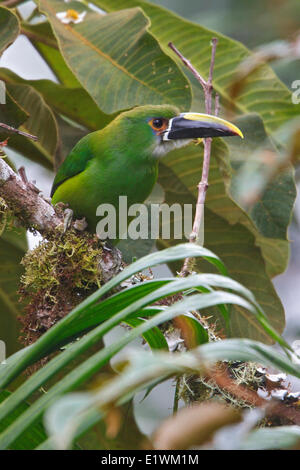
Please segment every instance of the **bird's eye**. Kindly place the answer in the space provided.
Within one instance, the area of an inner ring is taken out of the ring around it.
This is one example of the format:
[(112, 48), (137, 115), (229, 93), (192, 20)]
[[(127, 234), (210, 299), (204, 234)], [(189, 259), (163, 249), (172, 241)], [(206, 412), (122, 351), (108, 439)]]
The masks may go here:
[(168, 120), (164, 118), (154, 118), (150, 120), (149, 123), (153, 130), (160, 133), (167, 129), (168, 125)]
[(158, 129), (160, 129), (162, 127), (163, 123), (163, 119), (159, 118), (153, 119), (153, 123), (152, 121), (153, 127), (154, 127)]

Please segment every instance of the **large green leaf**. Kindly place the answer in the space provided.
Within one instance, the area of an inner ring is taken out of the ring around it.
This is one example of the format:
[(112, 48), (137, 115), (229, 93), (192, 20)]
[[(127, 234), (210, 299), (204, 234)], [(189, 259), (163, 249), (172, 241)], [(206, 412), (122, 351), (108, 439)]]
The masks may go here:
[(65, 86), (71, 88), (78, 88), (80, 84), (65, 62), (62, 55), (59, 50), (57, 42), (50, 25), (47, 21), (46, 21), (35, 24), (22, 23), (22, 29), (23, 31), (36, 49), (48, 65), (51, 70), (56, 76), (59, 82)]
[[(207, 203), (219, 215), (226, 218), (230, 224), (239, 221), (247, 226), (255, 235), (257, 245), (261, 248), (268, 274), (272, 276), (279, 274), (286, 268), (289, 252), (287, 237), (287, 227), (290, 221), (295, 195), (295, 187), (291, 170), (271, 183), (254, 208), (249, 211), (249, 218), (230, 197), (231, 170), (229, 162), (228, 150), (223, 149), (219, 158), (219, 176), (214, 180), (211, 172)], [(221, 96), (223, 104), (229, 105), (229, 88), (237, 67), (250, 53), (244, 46), (237, 42), (185, 20), (162, 8), (142, 0), (119, 0), (112, 2), (105, 0), (95, 0), (97, 5), (109, 12), (124, 8), (140, 6), (151, 19), (151, 31), (163, 47), (167, 54), (172, 54), (167, 45), (171, 39), (185, 56), (190, 59), (204, 77), (208, 74), (211, 50), (210, 41), (213, 36), (219, 37), (214, 75), (214, 86)], [(267, 137), (264, 127), (269, 131), (274, 130), (289, 118), (298, 114), (296, 108), (292, 103), (290, 93), (268, 66), (264, 66), (251, 75), (241, 96), (231, 103), (239, 113), (257, 112), (255, 117), (248, 116), (240, 123), (246, 132), (244, 141), (228, 139), (229, 150), (235, 155), (239, 154), (239, 161), (246, 159), (257, 146), (266, 145)], [(200, 178), (201, 155), (183, 163), (182, 167), (186, 177), (195, 188)], [(201, 86), (196, 87), (189, 74), (193, 87), (193, 109), (197, 110), (203, 106), (203, 96)], [(276, 151), (270, 140), (268, 144)]]
[(0, 239), (0, 264), (1, 268), (0, 273), (0, 339), (6, 343), (6, 354), (10, 355), (17, 350), (21, 346), (18, 342), (19, 330), (19, 323), (17, 318), (21, 313), (22, 309), (17, 292), (18, 291), (20, 278), (23, 273), (20, 263), (25, 251), (25, 232), (19, 233), (18, 235), (10, 231), (5, 233), (5, 236)]
[[(28, 118), (28, 114), (15, 100), (6, 88), (5, 99), (5, 104), (0, 104), (0, 122), (13, 127), (17, 128)], [(2, 129), (0, 129), (0, 139), (6, 138), (9, 134)]]
[[(272, 179), (271, 178), (262, 193), (256, 192), (256, 199), (249, 187), (253, 178), (258, 178), (258, 175), (254, 175), (248, 170), (249, 185), (247, 185), (245, 176), (240, 179), (240, 172), (244, 169), (245, 173), (250, 162), (254, 160), (256, 152), (266, 152), (266, 157), (264, 162), (261, 154), (261, 166), (266, 167), (273, 166), (267, 158), (272, 153), (275, 159), (280, 159), (280, 151), (276, 149), (273, 143), (266, 133), (262, 120), (257, 115), (253, 114), (238, 119), (236, 123), (242, 129), (245, 138), (243, 142), (238, 139), (230, 139), (225, 142), (229, 145), (230, 154), (230, 158), (234, 173), (230, 187), (232, 193), (236, 200), (248, 213), (262, 236), (276, 239), (287, 240), (287, 228), (290, 222), (296, 193), (293, 170), (288, 161), (283, 171), (280, 172)], [(243, 183), (246, 193), (255, 200), (248, 206), (243, 199), (237, 192), (235, 188)]]
[[(42, 423), (38, 422), (30, 428), (30, 429), (17, 439), (13, 446), (10, 447), (10, 450), (30, 450), (35, 448), (42, 442), (46, 439), (46, 434), (43, 427)], [(10, 415), (1, 422), (0, 427), (1, 432), (15, 420), (19, 416), (26, 410), (28, 409), (30, 405), (22, 401), (10, 414)], [(0, 403), (4, 401), (8, 397), (12, 394), (4, 390), (0, 392)]]
[[(291, 216), (296, 193), (292, 168), (288, 169), (273, 182), (269, 184), (265, 191), (260, 197), (253, 208), (247, 210), (235, 201), (231, 194), (238, 183), (236, 176), (236, 167), (244, 165), (242, 159), (247, 157), (251, 151), (245, 141), (227, 144), (228, 140), (213, 140), (209, 179), (209, 187), (207, 192), (206, 205), (212, 212), (228, 221), (230, 225), (240, 223), (253, 233), (255, 237), (255, 243), (261, 248), (268, 275), (272, 277), (284, 271), (288, 262), (289, 250), (289, 244), (287, 238), (287, 229)], [(200, 179), (203, 156), (203, 145), (195, 146), (190, 146), (171, 152), (164, 158), (162, 163), (170, 169), (170, 179), (172, 171), (176, 174), (176, 178), (196, 197), (197, 193), (197, 185)], [(257, 138), (257, 133), (262, 131), (266, 135), (260, 120), (254, 117), (255, 126), (251, 115), (242, 119), (241, 127), (250, 141)], [(165, 191), (172, 189), (165, 171), (163, 175), (161, 170), (159, 180)], [(177, 191), (173, 198), (174, 202), (182, 203), (181, 191)], [(238, 155), (240, 160), (234, 159)], [(230, 160), (232, 155), (232, 167)], [(218, 253), (222, 258), (222, 253)]]
[[(0, 387), (4, 386), (12, 380), (16, 375), (30, 364), (49, 352), (56, 345), (67, 338), (80, 332), (79, 319), (83, 321), (83, 328), (87, 328), (96, 324), (89, 320), (88, 309), (112, 289), (135, 273), (152, 266), (159, 264), (173, 261), (187, 257), (192, 257), (203, 256), (218, 267), (222, 273), (226, 272), (225, 267), (218, 257), (208, 250), (202, 247), (190, 244), (176, 246), (164, 251), (153, 253), (133, 263), (104, 285), (100, 289), (90, 296), (59, 322), (50, 329), (32, 345), (8, 359), (7, 363), (0, 371)], [(72, 330), (69, 329), (72, 324)]]
[[(158, 327), (154, 327), (152, 330), (148, 331), (143, 335), (144, 339), (149, 345), (152, 350), (167, 350), (168, 352), (168, 345), (166, 340), (163, 334)], [(126, 319), (125, 323), (131, 327), (135, 328), (136, 327), (140, 325), (147, 320), (139, 318), (133, 318), (131, 319)]]
[[(243, 131), (245, 138), (245, 145), (238, 139), (227, 139), (232, 170), (227, 181), (227, 191), (248, 214), (257, 230), (255, 234), (257, 244), (261, 249), (266, 265), (266, 270), (271, 278), (285, 271), (289, 258), (289, 243), (287, 235), (288, 226), (291, 220), (296, 194), (296, 190), (294, 178), (294, 171), (291, 165), (287, 160), (284, 169), (276, 173), (275, 166), (273, 174), (266, 180), (272, 158), (278, 161), (282, 159), (281, 150), (276, 148), (267, 135), (262, 121), (256, 114), (242, 116), (237, 120), (237, 124)], [(259, 171), (254, 174), (251, 170), (251, 162), (255, 161), (257, 153), (260, 155)], [(262, 177), (265, 181), (261, 191), (259, 190)], [(246, 196), (253, 200), (252, 204), (247, 203)], [(275, 136), (280, 141), (277, 130)], [(243, 191), (239, 193), (241, 186)]]
[[(0, 419), (4, 418), (20, 401), (26, 398), (72, 360), (97, 343), (102, 336), (121, 321), (138, 317), (151, 317), (148, 321), (144, 322), (121, 341), (110, 347), (104, 354), (110, 356), (124, 346), (127, 342), (164, 321), (168, 320), (178, 313), (182, 314), (187, 307), (189, 310), (198, 306), (219, 305), (223, 302), (233, 302), (245, 306), (260, 322), (273, 337), (283, 344), (281, 340), (268, 326), (263, 315), (260, 311), (252, 294), (244, 287), (227, 277), (216, 275), (203, 274), (183, 279), (166, 279), (142, 283), (119, 293), (108, 299), (85, 310), (85, 315), (77, 318), (76, 326), (81, 330), (96, 325), (102, 321), (106, 321), (68, 347), (63, 353), (57, 356), (23, 384), (0, 408)], [(28, 363), (28, 353), (32, 361), (33, 355), (37, 353), (36, 359), (40, 357), (41, 343), (45, 343), (45, 336), (33, 345), (16, 354), (7, 360), (7, 364), (3, 369), (2, 384), (12, 379), (15, 372), (12, 367), (14, 363), (20, 371), (20, 364), (24, 369)], [(192, 287), (205, 287), (209, 295), (190, 297), (170, 308), (166, 308), (160, 313), (159, 308), (142, 308), (146, 305), (151, 304), (162, 297), (166, 296), (192, 288)], [(207, 335), (203, 329), (196, 328), (192, 324), (193, 338), (187, 338), (189, 344), (193, 347), (200, 343), (207, 341)], [(218, 292), (216, 295), (210, 294), (210, 287), (230, 289), (245, 297), (247, 302), (236, 296), (227, 296), (227, 293)], [(63, 334), (68, 335), (69, 324), (68, 328), (63, 328)], [(57, 325), (54, 329), (59, 330), (61, 325)], [(63, 322), (68, 322), (68, 316)], [(61, 341), (55, 334), (57, 341)]]
[(288, 121), (275, 132), (274, 137), (280, 143), (282, 147), (278, 152), (264, 131), (263, 124), (256, 115), (240, 118), (237, 123), (243, 130), (245, 136), (249, 135), (248, 144), (246, 148), (242, 148), (238, 140), (230, 140), (231, 160), (235, 173), (231, 184), (232, 193), (237, 201), (247, 210), (259, 228), (261, 234), (267, 237), (286, 239), (286, 227), (289, 223), (296, 191), (294, 186), (293, 172), (291, 164), (296, 163), (300, 149), (299, 145), (300, 119), (293, 119)]
[[(218, 254), (225, 263), (230, 276), (248, 287), (254, 294), (257, 300), (262, 306), (268, 316), (270, 322), (277, 331), (282, 332), (285, 324), (283, 307), (266, 272), (264, 260), (261, 251), (256, 245), (256, 239), (249, 228), (252, 224), (245, 213), (227, 196), (224, 190), (224, 182), (219, 172), (219, 167), (213, 159), (211, 171), (211, 190), (208, 196), (204, 219), (205, 237), (205, 246)], [(159, 181), (165, 191), (165, 200), (170, 206), (174, 203), (191, 204), (195, 207), (196, 201), (195, 161), (199, 160), (199, 150), (192, 146), (185, 149), (180, 149), (169, 154), (160, 166)], [(270, 341), (263, 328), (253, 319), (249, 318), (248, 313), (239, 307), (233, 307), (230, 314), (230, 336), (245, 337), (266, 342)], [(173, 240), (159, 240), (158, 245), (164, 248), (178, 242)], [(200, 271), (210, 271), (211, 267), (198, 261), (197, 266)], [(236, 219), (233, 226), (233, 220), (229, 221), (222, 215), (229, 210)], [(219, 318), (218, 326), (221, 330), (225, 328), (223, 320), (216, 311)], [(193, 162), (187, 170), (186, 161), (190, 158)], [(240, 223), (245, 222), (246, 227)], [(181, 268), (178, 264), (177, 271)], [(220, 142), (214, 145), (219, 146)]]
[[(107, 320), (79, 340), (68, 346), (64, 352), (54, 358), (40, 370), (26, 381), (17, 391), (0, 406), (0, 420), (6, 416), (24, 399), (78, 355), (98, 342), (101, 337), (121, 321), (131, 319), (133, 314), (142, 317), (151, 315), (149, 320), (143, 322), (133, 330), (114, 343), (86, 361), (64, 379), (41, 399), (44, 407), (57, 394), (72, 388), (85, 380), (109, 359), (133, 339), (150, 331), (156, 326), (188, 311), (223, 304), (237, 304), (249, 310), (253, 317), (257, 318), (267, 331), (284, 346), (284, 343), (268, 325), (264, 316), (251, 293), (244, 287), (227, 277), (216, 275), (203, 274), (183, 279), (174, 279), (142, 283), (117, 294), (90, 309), (86, 307), (85, 314), (85, 327), (90, 326), (94, 312), (94, 324), (103, 317)], [(151, 304), (162, 297), (197, 286), (207, 286), (206, 293), (200, 295), (190, 296), (160, 312), (157, 307), (154, 317), (152, 309), (140, 310), (143, 306)], [(39, 350), (44, 339), (40, 339), (33, 345), (9, 358), (3, 372), (5, 384), (8, 373), (12, 379), (12, 367), (13, 361), (26, 367), (25, 356)], [(29, 425), (41, 410), (39, 403), (21, 419), (25, 426)], [(209, 286), (219, 288), (226, 288), (234, 291), (243, 296), (248, 300), (224, 291), (210, 292)], [(9, 432), (11, 440), (15, 434), (15, 428), (19, 429), (20, 422), (13, 425)], [(207, 337), (202, 330), (197, 344), (207, 341)], [(153, 259), (154, 254), (146, 258)], [(136, 291), (143, 295), (137, 296)], [(54, 329), (59, 330), (58, 324)], [(5, 441), (9, 436), (3, 437)], [(152, 285), (152, 291), (148, 291)], [(67, 322), (67, 318), (61, 322)], [(168, 250), (169, 253), (175, 250)], [(161, 288), (156, 288), (161, 284)]]
[(12, 11), (0, 6), (0, 56), (4, 50), (16, 39), (20, 31), (19, 22), (17, 17)]
[(163, 53), (156, 41), (147, 30), (150, 24), (149, 20), (140, 9), (131, 9), (107, 15), (101, 15), (88, 9), (78, 2), (73, 2), (68, 6), (78, 11), (83, 10), (87, 12), (82, 22), (76, 25), (64, 24), (56, 17), (56, 13), (63, 11), (61, 1), (53, 0), (40, 0), (40, 10), (46, 14), (56, 35), (61, 51), (67, 63), (84, 88), (88, 91), (100, 108), (106, 113), (111, 113), (137, 105), (171, 103), (182, 109), (187, 109), (190, 105), (190, 90), (186, 79), (174, 61)]
[(8, 83), (7, 87), (13, 98), (28, 112), (29, 117), (20, 129), (30, 133), (38, 137), (38, 141), (29, 140), (21, 136), (15, 135), (10, 138), (9, 145), (19, 151), (25, 156), (31, 159), (39, 162), (46, 166), (51, 168), (52, 166), (58, 142), (58, 134), (56, 121), (53, 113), (40, 94), (33, 88), (29, 85), (23, 84), (12, 84)]
[[(142, 0), (94, 0), (94, 3), (104, 10), (109, 12), (127, 8), (141, 7), (151, 21), (150, 31), (169, 54), (167, 46), (171, 40), (185, 57), (189, 59), (203, 77), (207, 77), (209, 69), (211, 52), (210, 42), (213, 36), (219, 38), (214, 71), (214, 87), (221, 97), (223, 104), (228, 104), (231, 100), (229, 93), (230, 84), (235, 76), (236, 70), (240, 62), (251, 55), (250, 51), (240, 43), (227, 37), (184, 19), (165, 9)], [(242, 113), (257, 112), (262, 118), (267, 131), (274, 131), (288, 119), (299, 114), (297, 106), (293, 105), (290, 92), (277, 77), (269, 66), (263, 66), (249, 76), (241, 95), (235, 98), (234, 103), (230, 103), (237, 112)]]
[[(255, 307), (244, 299), (236, 295), (221, 291), (191, 296), (167, 308), (162, 312), (138, 326), (108, 347), (101, 350), (79, 365), (57, 383), (44, 395), (32, 405), (30, 409), (26, 411), (0, 435), (0, 448), (4, 449), (11, 445), (21, 433), (34, 423), (49, 406), (54, 403), (58, 396), (71, 390), (78, 386), (87, 380), (115, 354), (127, 344), (141, 334), (159, 324), (170, 320), (185, 311), (197, 309), (206, 309), (212, 306), (222, 304), (238, 304), (250, 310), (255, 316), (258, 313)], [(117, 315), (106, 322), (103, 326), (103, 332), (107, 332), (107, 324), (114, 324), (114, 321), (124, 319), (137, 307), (132, 304)], [(4, 403), (2, 407), (6, 408)]]
[(300, 437), (300, 426), (291, 425), (289, 426), (284, 426), (268, 428), (262, 428), (254, 430), (244, 437), (236, 446), (236, 450), (270, 450), (294, 449), (299, 449)]
[(58, 126), (59, 136), (59, 141), (55, 157), (54, 166), (54, 171), (58, 168), (79, 140), (83, 137), (88, 133), (87, 129), (81, 127), (74, 124), (60, 115), (55, 113), (56, 121)]
[(0, 79), (4, 80), (11, 83), (30, 85), (42, 95), (46, 103), (57, 112), (67, 117), (91, 130), (97, 130), (102, 128), (108, 124), (116, 115), (107, 115), (101, 112), (89, 94), (81, 87), (71, 88), (61, 85), (49, 80), (27, 80), (23, 79), (8, 69), (0, 68)]

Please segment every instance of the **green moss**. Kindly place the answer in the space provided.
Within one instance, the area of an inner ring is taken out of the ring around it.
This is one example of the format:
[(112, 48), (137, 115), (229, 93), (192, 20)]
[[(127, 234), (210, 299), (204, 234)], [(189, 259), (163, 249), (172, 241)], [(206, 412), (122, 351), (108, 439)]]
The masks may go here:
[(25, 272), (21, 279), (21, 299), (27, 301), (26, 315), (20, 319), (24, 326), (23, 331), (23, 343), (29, 344), (36, 340), (40, 335), (66, 314), (92, 292), (100, 287), (102, 280), (99, 262), (102, 252), (102, 245), (96, 237), (86, 232), (76, 232), (72, 229), (63, 234), (58, 230), (56, 234), (43, 241), (33, 250), (28, 252), (23, 259), (22, 263), (24, 266)]
[[(213, 379), (197, 375), (192, 375), (190, 376), (183, 376), (182, 379), (180, 389), (180, 396), (187, 404), (196, 402), (200, 402), (212, 399), (215, 400), (220, 400), (233, 406), (239, 408), (250, 408), (253, 406), (249, 403), (217, 385)], [(264, 383), (264, 378), (257, 370), (258, 364), (251, 362), (226, 362), (227, 371), (234, 384), (237, 386), (245, 386), (248, 390), (257, 391)], [(221, 370), (224, 366), (224, 363), (220, 363)]]
[(101, 273), (99, 270), (99, 258), (102, 253), (102, 249), (97, 239), (92, 237), (88, 234), (77, 234), (73, 231), (69, 231), (61, 236), (50, 238), (41, 242), (38, 247), (26, 254), (22, 262), (25, 268), (25, 273), (21, 280), (23, 288), (28, 292), (35, 292), (41, 289), (49, 296), (55, 299), (58, 289), (64, 285), (68, 285), (71, 289), (89, 289), (92, 287), (100, 287), (101, 283)]

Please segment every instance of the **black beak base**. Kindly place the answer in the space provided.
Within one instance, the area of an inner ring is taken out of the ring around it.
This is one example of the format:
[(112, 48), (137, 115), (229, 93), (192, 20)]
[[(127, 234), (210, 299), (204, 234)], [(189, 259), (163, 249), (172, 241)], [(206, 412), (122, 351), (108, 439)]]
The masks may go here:
[(183, 116), (179, 116), (172, 119), (171, 125), (165, 134), (164, 140), (185, 139), (203, 138), (212, 137), (217, 137), (234, 136), (238, 133), (233, 129), (220, 122), (211, 120), (195, 120), (187, 119)]

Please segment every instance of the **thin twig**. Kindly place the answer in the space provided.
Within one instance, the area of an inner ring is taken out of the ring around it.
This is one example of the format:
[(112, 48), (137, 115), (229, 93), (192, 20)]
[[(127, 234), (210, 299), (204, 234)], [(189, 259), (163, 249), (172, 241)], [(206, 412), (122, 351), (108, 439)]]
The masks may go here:
[(25, 132), (15, 128), (3, 123), (0, 123), (0, 127), (4, 129), (6, 132), (11, 133), (18, 134), (36, 141), (38, 140), (38, 137)]
[(176, 383), (174, 395), (173, 408), (173, 414), (177, 413), (178, 409), (179, 401), (180, 382), (181, 378), (179, 377), (176, 378)]
[(190, 61), (185, 58), (175, 46), (172, 42), (169, 42), (168, 45), (176, 54), (182, 61), (184, 64), (191, 72), (200, 83), (202, 86), (204, 91), (207, 85), (206, 81), (204, 79), (199, 73), (192, 65)]
[(2, 2), (1, 2), (0, 6), (10, 7), (11, 8), (22, 2), (24, 0), (6, 0)]
[(18, 169), (18, 172), (24, 184), (28, 184), (28, 179), (26, 173), (25, 168), (26, 167), (22, 166)]
[[(192, 243), (199, 241), (199, 235), (204, 215), (204, 205), (206, 197), (206, 193), (208, 188), (208, 181), (210, 162), (212, 138), (204, 138), (204, 151), (202, 173), (201, 180), (198, 185), (198, 193), (195, 216), (192, 231), (188, 240)], [(204, 94), (206, 114), (212, 114), (212, 98), (213, 88), (212, 84), (213, 76), (213, 72), (215, 61), (216, 49), (218, 41), (218, 38), (212, 38), (212, 53), (208, 79), (206, 82), (203, 78), (190, 62), (180, 52), (170, 41), (169, 47), (174, 51), (184, 64), (191, 72), (202, 86)], [(186, 258), (180, 274), (183, 276), (187, 276), (191, 271), (190, 266), (192, 262), (191, 258)], [(219, 114), (219, 96), (216, 94), (215, 109), (215, 114)]]

